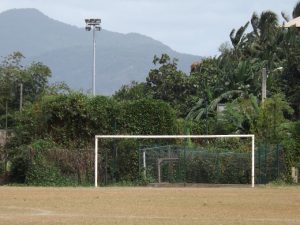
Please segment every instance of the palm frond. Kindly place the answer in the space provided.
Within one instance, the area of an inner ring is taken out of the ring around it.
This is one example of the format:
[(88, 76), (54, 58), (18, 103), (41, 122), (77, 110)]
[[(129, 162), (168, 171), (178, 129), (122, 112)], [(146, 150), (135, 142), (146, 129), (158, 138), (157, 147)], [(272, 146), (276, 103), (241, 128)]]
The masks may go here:
[[(200, 98), (193, 108), (191, 110), (186, 117), (186, 119), (193, 119), (197, 118), (199, 113), (201, 110), (204, 100), (205, 99)], [(200, 118), (202, 115), (201, 113)]]
[(193, 119), (197, 121), (199, 121), (206, 112), (210, 112), (214, 111), (217, 107), (218, 104), (225, 99), (230, 99), (237, 95), (240, 95), (244, 93), (243, 91), (239, 90), (231, 90), (233, 91), (228, 91), (222, 94), (218, 97), (213, 100), (208, 106), (204, 106), (203, 103), (204, 103), (204, 99), (200, 99), (187, 115), (186, 119)]
[(281, 15), (286, 22), (289, 22), (290, 21), (290, 17), (284, 12), (281, 12)]
[(230, 38), (233, 46), (236, 47), (241, 41), (243, 37), (244, 33), (247, 28), (249, 24), (249, 22), (247, 22), (244, 26), (240, 27), (235, 33), (235, 29), (232, 30), (230, 34)]
[(251, 24), (254, 32), (256, 36), (260, 35), (258, 34), (259, 22), (259, 18), (256, 12), (254, 12), (251, 19)]
[(293, 14), (293, 18), (296, 18), (300, 16), (300, 1), (299, 1), (294, 8), (293, 11), (292, 16)]
[(239, 90), (230, 90), (232, 91), (228, 91), (222, 94), (211, 102), (208, 108), (210, 112), (211, 111), (212, 111), (216, 109), (218, 104), (225, 99), (230, 99), (237, 95), (240, 95), (244, 93), (243, 91)]

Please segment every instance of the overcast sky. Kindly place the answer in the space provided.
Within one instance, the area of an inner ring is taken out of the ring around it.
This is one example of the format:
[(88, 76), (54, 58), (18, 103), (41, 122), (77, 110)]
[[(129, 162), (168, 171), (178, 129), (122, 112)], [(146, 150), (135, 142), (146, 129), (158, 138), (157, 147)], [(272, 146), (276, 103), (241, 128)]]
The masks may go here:
[(212, 56), (218, 54), (218, 47), (223, 43), (229, 40), (229, 33), (234, 28), (238, 28), (243, 25), (250, 19), (253, 12), (255, 11), (259, 13), (265, 10), (271, 10), (279, 14), (283, 11), (291, 15), (293, 8), (299, 0), (191, 0), (0, 0), (0, 12), (14, 8), (35, 8), (41, 11), (50, 17), (60, 21), (80, 27), (84, 26), (84, 18), (97, 17), (102, 19), (102, 27), (107, 30), (125, 33), (134, 32), (143, 34), (149, 36), (166, 44), (176, 51), (204, 56)]

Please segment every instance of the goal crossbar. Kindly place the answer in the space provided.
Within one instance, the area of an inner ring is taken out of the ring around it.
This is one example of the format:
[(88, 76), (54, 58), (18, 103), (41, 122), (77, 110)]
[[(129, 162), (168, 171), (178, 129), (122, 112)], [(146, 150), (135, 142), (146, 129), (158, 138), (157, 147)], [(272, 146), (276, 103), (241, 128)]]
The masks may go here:
[(251, 187), (254, 188), (255, 186), (255, 135), (251, 134), (242, 134), (240, 135), (235, 134), (231, 135), (96, 135), (95, 138), (95, 175), (95, 187), (99, 186), (98, 185), (98, 140), (101, 139), (174, 139), (178, 138), (187, 139), (194, 139), (198, 138), (202, 139), (221, 138), (251, 138), (252, 147), (251, 148)]

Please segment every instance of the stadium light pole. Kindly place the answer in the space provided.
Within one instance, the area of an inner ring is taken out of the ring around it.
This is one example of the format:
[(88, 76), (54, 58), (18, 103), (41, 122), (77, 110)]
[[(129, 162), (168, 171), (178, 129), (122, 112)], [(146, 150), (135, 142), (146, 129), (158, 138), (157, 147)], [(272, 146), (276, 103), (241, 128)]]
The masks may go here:
[(86, 25), (85, 30), (88, 31), (93, 31), (93, 75), (92, 84), (93, 96), (97, 95), (96, 94), (96, 83), (95, 85), (96, 77), (96, 42), (95, 35), (96, 31), (100, 31), (101, 29), (100, 25), (101, 21), (101, 19), (85, 19)]

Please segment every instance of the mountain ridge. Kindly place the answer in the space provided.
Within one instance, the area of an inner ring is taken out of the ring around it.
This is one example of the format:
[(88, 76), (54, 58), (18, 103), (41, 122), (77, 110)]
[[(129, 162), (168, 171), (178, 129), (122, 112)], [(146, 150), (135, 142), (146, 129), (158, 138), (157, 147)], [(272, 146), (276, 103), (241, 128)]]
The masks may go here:
[[(2, 40), (0, 43), (0, 56), (5, 56), (15, 51), (21, 51), (26, 57), (26, 63), (33, 61), (40, 61), (51, 68), (53, 75), (52, 81), (65, 81), (70, 87), (86, 91), (90, 89), (92, 76), (92, 36), (91, 32), (87, 32), (82, 28), (64, 23), (47, 16), (38, 10), (29, 8), (30, 9), (13, 9), (0, 13), (0, 35)], [(152, 62), (154, 55), (158, 55), (166, 53), (171, 56), (179, 59), (178, 67), (185, 72), (189, 73), (189, 68), (193, 61), (201, 60), (201, 57), (177, 52), (161, 42), (145, 35), (133, 32), (125, 34), (109, 31), (104, 29), (96, 33), (96, 58), (97, 76), (96, 81), (97, 93), (102, 94), (110, 95), (115, 91), (119, 89), (122, 85), (127, 84), (133, 80), (140, 81), (144, 81), (150, 69), (153, 68)]]

